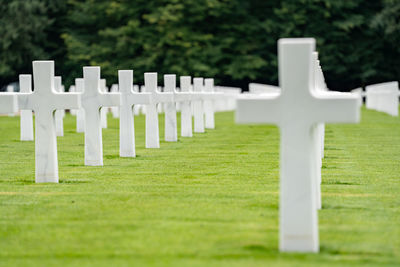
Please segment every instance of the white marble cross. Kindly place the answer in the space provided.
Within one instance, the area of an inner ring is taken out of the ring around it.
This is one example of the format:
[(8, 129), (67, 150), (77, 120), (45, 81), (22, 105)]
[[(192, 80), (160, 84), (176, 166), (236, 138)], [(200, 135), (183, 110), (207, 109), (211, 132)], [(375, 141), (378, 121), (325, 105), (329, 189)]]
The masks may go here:
[[(111, 111), (113, 118), (119, 118), (119, 107), (111, 107)], [(119, 90), (118, 84), (113, 84), (111, 87), (110, 92), (117, 93)]]
[[(176, 103), (177, 102), (173, 101), (164, 104), (165, 120), (165, 141), (167, 141), (174, 142), (178, 140), (177, 129), (177, 122), (176, 107)], [(166, 75), (164, 75), (164, 92), (168, 92), (174, 94), (175, 96), (176, 92), (176, 75), (170, 74)]]
[(80, 99), (78, 94), (74, 93), (60, 93), (55, 90), (54, 83), (54, 61), (33, 61), (33, 68), (34, 90), (32, 93), (20, 93), (18, 97), (21, 110), (33, 110), (35, 114), (35, 178), (36, 182), (58, 182), (58, 167), (56, 134), (54, 120), (54, 111), (61, 109), (80, 108)]
[[(84, 122), (85, 118), (85, 112), (82, 106), (81, 108), (76, 111), (76, 131), (79, 133), (83, 133), (85, 130)], [(84, 91), (84, 79), (82, 78), (76, 78), (75, 81), (75, 92), (79, 93), (83, 93)]]
[[(56, 136), (62, 136), (64, 135), (63, 124), (63, 119), (65, 115), (65, 110), (56, 110), (55, 113)], [(54, 79), (54, 84), (56, 92), (58, 92), (60, 93), (65, 91), (62, 88), (62, 78), (59, 76), (55, 76)]]
[[(183, 98), (181, 103), (180, 101), (181, 115), (181, 136), (184, 137), (191, 137), (193, 136), (192, 131), (192, 108), (190, 98), (191, 100), (190, 95), (188, 96), (190, 97)], [(179, 94), (177, 95), (186, 93), (186, 94), (190, 94), (191, 89), (191, 77), (189, 76), (181, 76), (180, 79), (180, 86), (181, 92), (177, 93)]]
[[(14, 93), (14, 86), (10, 85), (8, 85), (7, 88), (6, 87), (8, 93)], [(8, 113), (8, 116), (13, 117), (15, 116), (15, 112), (12, 112)]]
[(134, 125), (133, 106), (139, 104), (149, 104), (150, 100), (151, 94), (145, 92), (141, 93), (133, 91), (133, 70), (119, 70), (118, 72), (120, 95), (120, 157), (136, 157), (135, 146), (135, 134)]
[(104, 107), (120, 106), (120, 98), (119, 93), (104, 93), (104, 89), (101, 89), (100, 80), (100, 67), (83, 67), (84, 83), (84, 91), (81, 99), (85, 117), (84, 121), (85, 129), (85, 165), (94, 166), (102, 166), (103, 164), (102, 130), (101, 124), (100, 109)]
[(8, 93), (0, 93), (0, 114), (7, 114), (13, 112), (17, 112), (18, 106), (17, 101), (17, 96), (15, 93), (11, 93), (7, 92)]
[(157, 73), (145, 73), (145, 91), (151, 93), (150, 103), (146, 105), (146, 110), (145, 114), (146, 118), (146, 148), (160, 148), (159, 137), (159, 131), (158, 118), (157, 103), (166, 103), (174, 101), (174, 97), (173, 93), (166, 92), (162, 93), (157, 90)]
[[(33, 119), (32, 110), (21, 110), (20, 115), (20, 140), (23, 141), (32, 141), (34, 140), (33, 129)], [(19, 75), (19, 79), (20, 91), (22, 93), (32, 93), (32, 80), (31, 75)], [(21, 107), (23, 105), (20, 105), (20, 109)]]
[(297, 39), (280, 39), (278, 47), (279, 69), (279, 82), (283, 92), (277, 97), (268, 97), (252, 99), (238, 99), (237, 104), (236, 122), (241, 123), (268, 123), (277, 124), (280, 128), (281, 137), (280, 154), (280, 250), (295, 252), (319, 252), (318, 224), (316, 192), (317, 181), (315, 171), (316, 157), (315, 141), (317, 137), (315, 128), (318, 123), (354, 123), (359, 121), (359, 110), (356, 96), (352, 95), (327, 94), (321, 95), (315, 93), (314, 74), (314, 69), (312, 57), (315, 47), (315, 40), (310, 38), (301, 38)]
[(355, 93), (359, 98), (359, 106), (361, 107), (363, 104), (363, 90), (360, 86), (359, 88), (352, 89), (351, 91), (354, 95)]
[(254, 94), (271, 94), (280, 93), (281, 89), (277, 86), (265, 84), (255, 83), (249, 83), (249, 93)]
[[(71, 85), (68, 92), (76, 92), (76, 87), (75, 85)], [(77, 112), (77, 111), (76, 109), (72, 109), (69, 111), (71, 115), (76, 116)]]
[[(199, 98), (192, 102), (193, 104), (193, 110), (194, 128), (194, 132), (199, 133), (204, 133), (205, 131), (204, 118), (204, 111), (203, 102), (201, 98)], [(193, 81), (193, 91), (196, 93), (203, 92), (203, 87), (204, 87), (203, 83), (204, 79), (202, 78), (194, 78)]]
[[(103, 107), (99, 110), (101, 110), (101, 124), (102, 128), (107, 128), (108, 124), (107, 123), (107, 117), (109, 109), (108, 107)], [(105, 79), (101, 79), (100, 82), (100, 88), (101, 92), (106, 93), (107, 91), (106, 81)]]
[[(214, 109), (214, 103), (213, 99), (207, 97), (204, 101), (205, 128), (209, 129), (213, 129), (215, 128)], [(204, 81), (204, 91), (208, 93), (213, 93), (214, 91), (214, 79), (210, 78), (206, 78)]]
[(371, 109), (378, 110), (376, 111), (384, 112), (392, 116), (398, 116), (399, 104), (399, 86), (397, 81), (389, 82), (371, 85), (366, 86), (366, 108)]

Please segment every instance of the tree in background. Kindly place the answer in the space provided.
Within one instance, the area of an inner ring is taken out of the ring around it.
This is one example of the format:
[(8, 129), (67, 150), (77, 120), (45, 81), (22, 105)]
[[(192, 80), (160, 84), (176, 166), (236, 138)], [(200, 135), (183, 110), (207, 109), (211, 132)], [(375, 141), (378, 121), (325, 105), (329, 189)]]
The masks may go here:
[(374, 18), (371, 23), (372, 28), (375, 30), (377, 35), (379, 36), (376, 42), (381, 42), (384, 48), (380, 51), (381, 55), (377, 56), (382, 59), (382, 63), (377, 70), (377, 74), (379, 81), (399, 80), (400, 74), (400, 0), (383, 0), (383, 8)]
[[(29, 21), (39, 21), (31, 25), (21, 20), (14, 20), (15, 26), (9, 28), (8, 32), (16, 32), (21, 36), (41, 32), (22, 46), (27, 48), (2, 46), (2, 53), (9, 53), (20, 60), (7, 59), (0, 62), (0, 76), (3, 80), (19, 73), (19, 66), (30, 66), (32, 59), (51, 57), (57, 60), (56, 68), (68, 85), (75, 78), (82, 76), (82, 67), (86, 65), (98, 65), (102, 67), (102, 75), (109, 84), (117, 81), (117, 69), (135, 69), (135, 83), (143, 83), (143, 72), (158, 71), (161, 82), (162, 74), (170, 73), (195, 76), (214, 77), (219, 84), (240, 86), (245, 89), (250, 81), (277, 85), (277, 39), (284, 37), (316, 37), (317, 47), (328, 85), (331, 89), (348, 90), (365, 84), (398, 79), (399, 75), (398, 61), (400, 54), (398, 43), (399, 1), (393, 0), (370, 1), (364, 0), (271, 0), (267, 1), (251, 0), (137, 0), (133, 1), (123, 0), (69, 0), (66, 8), (62, 1), (23, 1), (12, 0), (20, 5), (36, 5), (39, 11), (31, 12)], [(47, 2), (55, 6), (43, 5)]]
[(0, 12), (1, 16), (0, 23), (0, 87), (12, 81), (17, 81), (19, 73), (32, 73), (32, 61), (36, 59), (48, 59), (53, 58), (62, 60), (62, 56), (61, 49), (65, 51), (65, 47), (57, 29), (59, 25), (57, 19), (59, 11), (63, 9), (66, 5), (60, 0), (50, 0), (46, 1), (34, 0), (27, 1), (23, 0), (0, 0)]

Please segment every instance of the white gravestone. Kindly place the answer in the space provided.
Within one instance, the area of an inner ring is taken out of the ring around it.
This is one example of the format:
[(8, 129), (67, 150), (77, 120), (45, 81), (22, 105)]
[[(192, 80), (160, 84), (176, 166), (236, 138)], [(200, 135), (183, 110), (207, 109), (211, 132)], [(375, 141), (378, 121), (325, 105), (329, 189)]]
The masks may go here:
[(13, 112), (17, 112), (18, 106), (17, 101), (17, 96), (15, 93), (11, 93), (7, 92), (8, 93), (0, 93), (0, 114), (7, 114)]
[[(139, 104), (133, 106), (133, 111), (134, 115), (140, 115), (142, 108), (143, 110), (143, 105)], [(139, 92), (139, 86), (137, 85), (133, 85), (133, 91), (135, 92)]]
[[(165, 120), (165, 141), (174, 142), (178, 141), (177, 132), (177, 124), (176, 105), (175, 101), (167, 103), (164, 104)], [(170, 74), (168, 75), (164, 75), (164, 92), (169, 92), (175, 95), (176, 91), (176, 75)]]
[(369, 109), (373, 109), (382, 112), (384, 112), (392, 116), (398, 116), (399, 96), (399, 87), (398, 82), (387, 82), (385, 83), (377, 84), (366, 86), (366, 107)]
[(280, 93), (280, 88), (277, 86), (265, 84), (255, 83), (249, 83), (249, 93), (254, 94), (263, 94), (276, 93)]
[[(193, 108), (194, 128), (194, 132), (199, 133), (205, 133), (204, 116), (203, 102), (201, 98), (199, 98), (192, 102), (193, 104)], [(193, 81), (193, 90), (195, 93), (202, 92), (204, 87), (203, 82), (204, 78), (194, 78)]]
[[(103, 107), (99, 110), (101, 110), (101, 124), (102, 128), (107, 128), (107, 116), (109, 108), (107, 107)], [(101, 79), (100, 82), (100, 88), (101, 92), (106, 93), (107, 91), (106, 81), (105, 79)]]
[[(319, 156), (315, 156), (316, 163), (314, 166), (317, 179), (316, 193), (317, 209), (322, 209), (321, 193), (322, 175), (321, 171), (322, 165), (322, 159), (324, 155), (324, 145), (325, 127), (324, 123), (319, 123), (312, 129), (316, 132), (314, 133), (317, 137), (315, 139), (315, 154)], [(314, 84), (315, 92), (319, 94), (323, 94), (327, 89), (325, 85), (324, 78), (322, 73), (322, 69), (320, 67), (318, 57), (318, 52), (313, 52), (313, 58)]]
[(363, 103), (363, 92), (362, 88), (354, 88), (356, 89), (352, 89), (351, 92), (356, 95), (358, 96), (359, 100), (359, 106), (361, 107)]
[(174, 97), (172, 93), (162, 93), (158, 92), (157, 87), (157, 73), (145, 73), (145, 92), (151, 93), (150, 103), (146, 105), (145, 111), (146, 121), (146, 148), (160, 148), (159, 137), (159, 131), (158, 118), (157, 103), (163, 103), (172, 102)]
[[(204, 101), (204, 105), (205, 123), (205, 128), (209, 129), (213, 129), (215, 128), (214, 111), (214, 103), (213, 99), (207, 97)], [(204, 91), (210, 93), (214, 92), (214, 79), (210, 78), (208, 78), (204, 80)]]
[[(113, 118), (119, 118), (119, 107), (111, 107), (111, 111)], [(117, 93), (119, 90), (118, 84), (113, 84), (110, 89), (110, 92)]]
[(120, 157), (136, 157), (135, 146), (135, 135), (134, 122), (133, 107), (138, 104), (146, 104), (150, 103), (151, 94), (145, 92), (141, 93), (133, 91), (133, 70), (119, 70), (118, 73), (119, 80), (120, 98)]
[[(12, 85), (8, 85), (7, 88), (6, 87), (8, 93), (14, 93), (14, 87)], [(11, 112), (7, 115), (11, 117), (15, 116), (15, 112)]]
[(279, 82), (283, 92), (277, 97), (270, 97), (238, 100), (237, 105), (236, 122), (241, 123), (270, 123), (277, 124), (280, 128), (281, 137), (280, 154), (280, 250), (290, 252), (319, 252), (318, 224), (316, 190), (317, 183), (315, 169), (316, 159), (315, 146), (317, 138), (315, 128), (318, 123), (353, 123), (359, 121), (359, 110), (356, 96), (352, 95), (327, 94), (321, 95), (315, 94), (314, 73), (314, 66), (311, 53), (315, 50), (315, 40), (310, 38), (300, 38), (298, 39), (280, 39), (278, 47), (279, 71)]
[[(71, 85), (69, 89), (69, 92), (74, 93), (72, 92), (76, 92), (76, 87), (75, 85)], [(77, 110), (75, 109), (71, 109), (70, 112), (71, 115), (76, 116), (77, 112)]]
[(241, 88), (235, 87), (218, 86), (214, 86), (216, 92), (218, 92), (223, 93), (223, 97), (216, 101), (215, 110), (218, 111), (231, 111), (236, 110), (236, 100), (238, 97), (242, 97)]
[[(158, 103), (157, 106), (157, 111), (159, 114), (164, 112), (164, 103)], [(161, 93), (164, 92), (164, 88), (163, 88), (160, 86), (158, 86), (157, 89), (157, 91)]]
[[(76, 131), (79, 133), (83, 133), (85, 130), (84, 122), (85, 118), (85, 112), (82, 106), (81, 108), (77, 110), (76, 115)], [(76, 86), (75, 87), (75, 91), (80, 94), (84, 92), (84, 79), (82, 78), (76, 78), (75, 81)]]
[[(20, 140), (23, 141), (32, 141), (34, 140), (33, 129), (33, 119), (32, 110), (21, 110), (20, 115)], [(22, 93), (32, 93), (32, 79), (31, 75), (19, 75), (19, 79), (20, 91)]]
[[(190, 99), (186, 100), (188, 101), (184, 101), (180, 102), (181, 108), (181, 136), (184, 137), (191, 137), (193, 136), (192, 131), (192, 108)], [(180, 79), (180, 85), (181, 93), (190, 93), (191, 87), (191, 77), (189, 76), (181, 76)]]
[(102, 166), (103, 164), (102, 128), (101, 125), (100, 108), (105, 107), (120, 106), (120, 98), (119, 93), (105, 93), (100, 84), (100, 67), (83, 67), (84, 83), (84, 91), (81, 98), (85, 116), (84, 122), (85, 128), (85, 165), (92, 166)]
[[(56, 136), (62, 136), (64, 135), (63, 124), (63, 120), (65, 112), (64, 110), (56, 110), (55, 113)], [(54, 84), (56, 92), (58, 92), (60, 93), (65, 91), (62, 88), (62, 80), (60, 76), (56, 76), (55, 78), (54, 76)]]
[(80, 108), (80, 99), (78, 94), (74, 93), (60, 93), (55, 90), (54, 83), (54, 61), (33, 61), (33, 68), (34, 90), (32, 93), (19, 93), (19, 103), (21, 110), (33, 110), (35, 114), (35, 179), (37, 183), (42, 182), (58, 182), (58, 170), (57, 147), (56, 135), (54, 119), (54, 111), (62, 109)]

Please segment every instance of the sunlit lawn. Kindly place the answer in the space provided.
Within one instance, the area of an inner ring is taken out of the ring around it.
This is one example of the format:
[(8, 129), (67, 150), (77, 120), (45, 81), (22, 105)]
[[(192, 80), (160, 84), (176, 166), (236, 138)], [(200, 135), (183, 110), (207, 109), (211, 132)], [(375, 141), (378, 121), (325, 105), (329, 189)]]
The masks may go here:
[[(118, 266), (168, 265), (173, 266), (284, 266), (337, 265), (400, 265), (400, 119), (376, 112), (363, 109), (362, 123), (358, 125), (327, 125), (322, 191), (323, 208), (319, 213), (321, 254), (283, 254), (278, 252), (278, 230), (279, 132), (275, 126), (235, 125), (233, 113), (220, 113), (216, 115), (217, 128), (190, 138), (180, 138), (177, 143), (161, 142), (161, 149), (144, 149), (144, 116), (135, 117), (137, 158), (119, 158), (119, 121), (109, 116), (109, 128), (103, 131), (104, 167), (84, 167), (84, 135), (75, 132), (75, 117), (68, 115), (65, 119), (65, 136), (58, 138), (60, 184), (34, 184), (34, 142), (19, 142), (19, 117), (0, 116), (0, 266), (61, 266), (65, 265)], [(163, 140), (163, 126), (159, 137)], [(160, 126), (164, 123), (161, 115)]]

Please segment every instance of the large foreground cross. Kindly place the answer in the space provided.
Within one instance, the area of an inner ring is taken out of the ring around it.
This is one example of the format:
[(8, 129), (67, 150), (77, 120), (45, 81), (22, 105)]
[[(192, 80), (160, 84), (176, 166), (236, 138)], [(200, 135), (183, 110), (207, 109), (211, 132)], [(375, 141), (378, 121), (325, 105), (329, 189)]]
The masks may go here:
[(318, 224), (316, 192), (317, 181), (315, 171), (316, 155), (315, 143), (317, 138), (315, 128), (318, 123), (354, 123), (359, 121), (359, 110), (356, 96), (350, 95), (326, 94), (315, 94), (314, 73), (312, 54), (315, 48), (315, 39), (301, 38), (299, 39), (281, 39), (278, 46), (279, 62), (279, 82), (283, 92), (277, 97), (268, 97), (252, 99), (240, 99), (237, 103), (236, 122), (241, 123), (270, 123), (279, 125), (281, 135), (280, 148), (280, 250), (296, 252), (319, 252)]
[(33, 61), (34, 93), (19, 93), (19, 102), (21, 110), (33, 110), (35, 113), (35, 178), (36, 182), (58, 182), (58, 170), (57, 147), (56, 135), (54, 119), (55, 110), (66, 109), (79, 108), (80, 104), (79, 95), (75, 93), (62, 93), (56, 92), (54, 85), (54, 61)]

